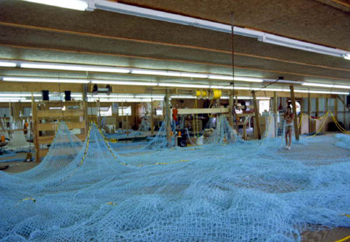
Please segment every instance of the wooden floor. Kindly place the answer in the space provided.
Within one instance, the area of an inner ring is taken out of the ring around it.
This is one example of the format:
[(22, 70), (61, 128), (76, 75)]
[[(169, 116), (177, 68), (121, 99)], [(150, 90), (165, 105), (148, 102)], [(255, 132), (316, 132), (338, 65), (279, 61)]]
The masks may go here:
[[(7, 166), (8, 164), (9, 168), (5, 170), (2, 170), (6, 172), (17, 173), (22, 172), (30, 169), (34, 167), (40, 163), (34, 162), (24, 162), (20, 161), (22, 162), (0, 162), (0, 167)], [(0, 154), (0, 161), (3, 160), (14, 159), (23, 160), (25, 159), (27, 154), (25, 153), (18, 153), (14, 156), (2, 158)]]
[[(350, 236), (350, 228), (338, 228), (330, 230), (325, 230), (314, 232), (306, 232), (302, 234), (302, 242), (333, 242), (338, 241), (348, 236)], [(341, 241), (343, 242), (348, 241), (346, 242), (350, 241), (350, 237), (349, 239), (343, 240)]]

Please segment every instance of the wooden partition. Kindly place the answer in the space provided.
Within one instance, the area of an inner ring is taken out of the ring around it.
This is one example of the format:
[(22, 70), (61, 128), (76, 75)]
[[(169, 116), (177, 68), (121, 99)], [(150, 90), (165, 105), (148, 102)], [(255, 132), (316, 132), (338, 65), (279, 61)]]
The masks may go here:
[[(36, 161), (38, 162), (48, 153), (48, 147), (52, 142), (55, 136), (58, 126), (61, 121), (64, 121), (70, 130), (76, 129), (80, 129), (80, 134), (75, 135), (81, 140), (85, 140), (88, 126), (86, 118), (86, 112), (83, 111), (86, 110), (86, 103), (81, 101), (69, 101), (65, 102), (57, 101), (43, 101), (41, 102), (33, 102), (32, 105), (33, 114), (34, 130), (34, 140), (36, 155)], [(47, 148), (43, 148), (46, 144)], [(62, 109), (58, 109), (61, 107)]]

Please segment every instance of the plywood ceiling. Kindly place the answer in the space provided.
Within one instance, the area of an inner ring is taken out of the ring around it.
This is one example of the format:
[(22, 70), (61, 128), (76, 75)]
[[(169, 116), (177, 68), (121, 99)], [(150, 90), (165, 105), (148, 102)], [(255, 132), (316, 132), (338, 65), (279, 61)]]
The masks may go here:
[[(81, 12), (14, 0), (0, 0), (0, 59), (7, 59), (123, 66), (198, 72), (206, 72), (222, 74), (231, 74), (231, 35), (197, 28), (97, 10), (90, 12)], [(279, 1), (254, 1), (213, 1), (146, 1), (138, 0), (139, 5), (225, 22), (229, 21), (229, 11), (234, 10), (236, 24), (247, 26), (297, 38), (330, 45), (350, 49), (349, 40), (343, 32), (349, 33), (349, 14), (343, 11), (316, 1), (307, 0)], [(285, 79), (321, 82), (334, 82), (345, 83), (349, 82), (350, 62), (341, 58), (317, 54), (263, 43), (251, 38), (234, 36), (235, 68), (236, 75), (274, 79), (284, 75)], [(86, 77), (86, 73), (46, 71), (0, 68), (0, 75), (42, 76), (57, 77)], [(96, 78), (157, 80), (168, 81), (172, 78), (148, 77), (94, 73), (89, 73), (90, 77)], [(332, 23), (321, 22), (316, 25), (310, 23), (311, 18), (307, 13), (318, 19), (323, 18), (328, 19), (328, 15), (323, 13), (327, 10), (334, 18)], [(304, 20), (311, 25), (307, 28), (301, 24)], [(311, 38), (322, 35), (321, 42)], [(195, 3), (199, 4), (195, 12)], [(340, 34), (331, 34), (335, 31)]]

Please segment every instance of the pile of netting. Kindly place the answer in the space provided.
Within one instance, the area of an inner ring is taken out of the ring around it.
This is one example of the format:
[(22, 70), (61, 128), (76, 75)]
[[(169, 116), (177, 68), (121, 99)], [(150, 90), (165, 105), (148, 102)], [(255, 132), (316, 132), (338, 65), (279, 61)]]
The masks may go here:
[[(23, 131), (23, 124), (20, 123), (22, 122), (18, 122), (16, 123), (14, 122), (12, 126), (13, 132), (12, 131), (9, 139), (11, 139), (5, 147), (6, 150), (19, 151), (27, 150), (30, 149), (30, 145), (31, 146), (29, 142), (27, 142), (26, 137)], [(30, 132), (29, 129), (28, 132)]]
[[(218, 127), (216, 136), (220, 133), (224, 141), (196, 147), (162, 149), (147, 153), (147, 165), (140, 165), (141, 155), (121, 155), (114, 151), (96, 126), (92, 126), (84, 143), (80, 141), (62, 124), (50, 149), (49, 153), (39, 166), (22, 174), (12, 175), (0, 172), (0, 241), (277, 241), (301, 241), (301, 232), (336, 227), (350, 227), (350, 218), (345, 215), (350, 213), (350, 151), (336, 146), (337, 137), (312, 137), (310, 141), (294, 143), (291, 150), (285, 150), (280, 147), (284, 137), (273, 138), (266, 134), (263, 142), (242, 142), (230, 132)], [(236, 142), (230, 142), (231, 137), (235, 137)], [(220, 127), (226, 127), (224, 120)]]

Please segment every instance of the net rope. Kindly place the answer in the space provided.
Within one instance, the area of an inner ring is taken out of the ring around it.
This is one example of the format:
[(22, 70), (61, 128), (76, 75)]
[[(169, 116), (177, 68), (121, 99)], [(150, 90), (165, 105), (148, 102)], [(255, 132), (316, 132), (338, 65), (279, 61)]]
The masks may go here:
[[(218, 124), (212, 138), (213, 142), (199, 147), (179, 148), (168, 148), (150, 151), (141, 155), (137, 153), (120, 154), (108, 143), (99, 129), (93, 124), (89, 130), (87, 139), (83, 143), (69, 132), (65, 124), (61, 124), (48, 154), (40, 165), (24, 173), (14, 174), (0, 173), (0, 241), (268, 241), (301, 241), (302, 231), (339, 227), (350, 227), (350, 219), (343, 214), (350, 214), (350, 150), (335, 146), (340, 141), (348, 145), (350, 141), (345, 135), (338, 136), (330, 135), (302, 138), (300, 142), (294, 142), (291, 150), (282, 149), (284, 136), (275, 138), (271, 134), (274, 125), (268, 124), (262, 141), (244, 142), (230, 129), (227, 120), (223, 117), (218, 119)], [(140, 166), (141, 159), (148, 164)]]

